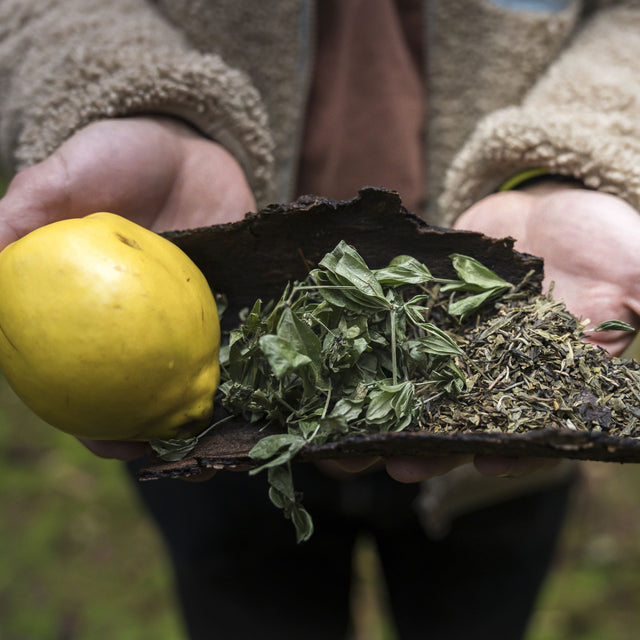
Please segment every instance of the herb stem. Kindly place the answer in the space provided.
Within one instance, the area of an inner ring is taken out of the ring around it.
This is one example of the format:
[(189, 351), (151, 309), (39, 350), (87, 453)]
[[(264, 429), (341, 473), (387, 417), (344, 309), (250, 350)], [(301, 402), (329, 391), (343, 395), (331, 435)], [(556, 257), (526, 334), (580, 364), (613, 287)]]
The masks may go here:
[(328, 410), (331, 397), (331, 390), (332, 392), (331, 386), (330, 386), (327, 392), (327, 396), (321, 417), (321, 419), (325, 418)]
[(298, 415), (299, 411), (295, 409), (288, 403), (278, 394), (274, 394), (274, 400), (278, 402), (282, 405), (293, 415)]
[(390, 311), (390, 318), (391, 346), (392, 368), (392, 380), (394, 385), (397, 384), (398, 375), (397, 370), (396, 335), (396, 312), (395, 307), (392, 307)]
[(353, 285), (298, 285), (293, 288), (292, 293), (300, 291), (311, 290), (353, 290), (357, 291), (357, 288)]
[(316, 316), (310, 316), (310, 320), (316, 323), (322, 327), (329, 334), (336, 339), (339, 335), (329, 327)]

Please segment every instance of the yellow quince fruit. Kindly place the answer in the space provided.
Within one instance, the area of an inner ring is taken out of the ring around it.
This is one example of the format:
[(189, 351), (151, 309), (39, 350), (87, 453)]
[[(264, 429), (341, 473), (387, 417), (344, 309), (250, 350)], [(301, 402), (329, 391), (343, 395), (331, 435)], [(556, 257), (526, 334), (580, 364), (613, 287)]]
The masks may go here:
[(183, 251), (168, 240), (113, 213), (99, 212), (83, 218), (60, 221), (41, 227), (6, 247), (0, 254), (0, 368), (17, 395), (41, 418), (62, 431), (84, 438), (130, 440), (169, 439), (189, 436), (206, 426), (212, 414), (214, 393), (219, 381), (218, 353), (221, 334), (215, 301), (204, 275)]

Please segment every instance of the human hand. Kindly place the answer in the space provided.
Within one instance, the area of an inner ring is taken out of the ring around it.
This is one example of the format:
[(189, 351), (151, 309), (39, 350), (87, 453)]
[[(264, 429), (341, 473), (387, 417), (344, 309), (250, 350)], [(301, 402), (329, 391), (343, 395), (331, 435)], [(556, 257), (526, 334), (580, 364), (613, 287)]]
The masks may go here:
[(535, 471), (555, 466), (556, 460), (537, 458), (513, 458), (483, 455), (440, 455), (431, 457), (394, 456), (386, 459), (375, 457), (346, 458), (333, 460), (324, 460), (317, 463), (322, 470), (333, 477), (346, 477), (351, 474), (380, 469), (385, 469), (389, 476), (398, 482), (407, 483), (420, 482), (446, 473), (459, 466), (473, 462), (477, 470), (484, 475), (498, 477), (519, 477)]
[[(206, 139), (181, 121), (160, 117), (136, 117), (99, 121), (80, 130), (44, 161), (19, 173), (12, 181), (4, 198), (0, 199), (0, 249), (36, 228), (61, 219), (79, 217), (98, 211), (111, 211), (156, 231), (189, 228), (238, 220), (247, 212), (255, 209), (255, 202), (244, 173), (232, 155), (218, 144)], [(83, 444), (98, 456), (128, 460), (141, 456), (147, 451), (147, 444), (141, 443), (82, 440)]]
[[(543, 286), (547, 291), (552, 282), (554, 298), (564, 301), (569, 311), (579, 318), (590, 321), (591, 328), (606, 320), (622, 320), (636, 328), (640, 327), (640, 253), (637, 246), (640, 241), (640, 213), (621, 199), (607, 194), (544, 182), (528, 191), (517, 191), (494, 194), (476, 203), (456, 221), (456, 228), (478, 231), (494, 237), (510, 236), (516, 239), (515, 249), (544, 258), (545, 276)], [(589, 334), (588, 340), (601, 346), (614, 355), (621, 354), (634, 336), (628, 332), (598, 332)]]
[(187, 228), (236, 221), (255, 208), (255, 201), (240, 165), (226, 149), (202, 136), (181, 121), (160, 117), (135, 117), (98, 121), (80, 130), (42, 162), (18, 173), (10, 184), (5, 197), (0, 200), (0, 249), (34, 229), (57, 220), (83, 216), (96, 211), (111, 211), (156, 231)]

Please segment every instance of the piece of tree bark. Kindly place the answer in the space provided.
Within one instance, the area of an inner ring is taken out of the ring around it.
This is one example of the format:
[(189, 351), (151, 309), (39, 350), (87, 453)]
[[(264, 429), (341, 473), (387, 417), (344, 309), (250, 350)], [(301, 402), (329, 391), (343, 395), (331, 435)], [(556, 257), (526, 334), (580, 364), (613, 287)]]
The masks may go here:
[[(263, 302), (279, 298), (288, 281), (302, 280), (324, 255), (343, 240), (354, 246), (372, 268), (384, 267), (398, 254), (408, 254), (424, 262), (436, 277), (456, 277), (449, 256), (456, 252), (474, 257), (509, 282), (518, 285), (528, 273), (527, 286), (540, 293), (544, 266), (539, 258), (515, 252), (513, 239), (492, 239), (480, 234), (432, 227), (404, 209), (397, 194), (383, 189), (364, 188), (354, 200), (335, 202), (320, 198), (303, 198), (289, 205), (272, 206), (237, 223), (164, 234), (186, 252), (202, 270), (214, 291), (226, 295), (228, 307), (223, 316), (223, 328), (230, 329), (237, 325), (239, 310), (251, 306), (259, 297)], [(403, 455), (428, 456), (460, 453), (569, 458), (620, 461), (640, 461), (640, 444), (637, 440), (581, 431), (544, 429), (525, 433), (468, 432), (462, 433), (438, 433), (410, 431), (347, 437), (325, 445), (304, 447), (296, 459), (301, 461), (352, 456), (380, 456)], [(243, 469), (254, 466), (248, 452), (258, 440), (269, 433), (261, 424), (248, 424), (237, 416), (221, 424), (203, 438), (191, 454), (177, 463), (152, 459), (139, 475), (143, 479), (197, 475), (203, 468), (226, 469)], [(224, 408), (216, 407), (216, 420), (225, 416)]]

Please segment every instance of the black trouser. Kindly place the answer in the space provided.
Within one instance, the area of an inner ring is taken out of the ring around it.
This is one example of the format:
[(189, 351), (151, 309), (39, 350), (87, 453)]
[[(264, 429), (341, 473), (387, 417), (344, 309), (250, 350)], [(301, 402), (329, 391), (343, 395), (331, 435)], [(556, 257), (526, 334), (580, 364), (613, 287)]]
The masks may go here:
[(197, 483), (169, 480), (137, 483), (141, 496), (160, 526), (173, 560), (178, 590), (192, 640), (343, 640), (350, 626), (349, 604), (352, 556), (355, 539), (362, 533), (369, 533), (377, 543), (400, 639), (468, 640), (517, 640), (523, 636), (537, 594), (549, 566), (568, 501), (570, 482), (457, 518), (446, 538), (434, 542), (423, 533), (412, 506), (419, 486), (398, 484), (382, 473), (358, 475), (342, 482), (328, 477), (311, 465), (294, 466), (295, 487), (304, 492), (304, 503), (314, 519), (316, 530), (310, 541), (296, 545), (292, 526), (268, 500), (265, 473), (251, 478), (245, 473), (220, 472), (209, 482)]

